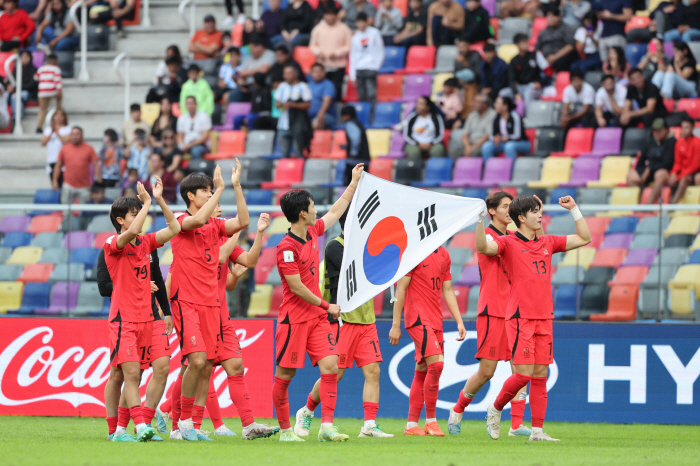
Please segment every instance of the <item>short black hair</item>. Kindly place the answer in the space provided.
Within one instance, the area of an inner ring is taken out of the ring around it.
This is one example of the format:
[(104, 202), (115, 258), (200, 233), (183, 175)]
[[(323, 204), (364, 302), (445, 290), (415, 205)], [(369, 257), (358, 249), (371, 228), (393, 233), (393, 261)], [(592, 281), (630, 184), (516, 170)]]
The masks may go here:
[(690, 123), (692, 127), (693, 126), (695, 125), (695, 121), (691, 117), (687, 116), (683, 116), (680, 123)]
[(335, 2), (332, 2), (330, 7), (329, 7), (324, 11), (324, 15), (327, 14), (338, 14), (338, 9), (335, 4)]
[(197, 104), (197, 100), (195, 96), (194, 95), (191, 95), (187, 96), (185, 101), (189, 100), (187, 99), (193, 99)]
[(609, 74), (604, 74), (601, 78), (601, 83), (609, 79), (615, 80), (614, 79), (616, 78), (613, 75)]
[(577, 69), (570, 71), (570, 80), (572, 80), (575, 78), (579, 78), (583, 80), (584, 79), (584, 75), (582, 71), (578, 69)]
[(118, 140), (118, 136), (116, 131), (111, 128), (109, 128), (104, 131), (104, 135), (108, 137), (110, 141), (114, 143)]
[(313, 201), (313, 196), (309, 191), (302, 189), (293, 189), (282, 196), (280, 200), (280, 205), (286, 219), (293, 224), (299, 221), (299, 216), (302, 211), (308, 211), (311, 201)]
[[(56, 54), (50, 53), (46, 58), (46, 62), (58, 62), (58, 58)], [(16, 0), (15, 3), (18, 3)]]
[(367, 22), (368, 20), (368, 16), (365, 12), (361, 12), (357, 14), (356, 21), (362, 21)]
[(496, 49), (495, 45), (491, 43), (486, 43), (488, 44), (484, 45), (483, 51), (486, 52), (495, 52), (496, 50)]
[(165, 62), (166, 66), (172, 65), (176, 65), (181, 66), (182, 64), (182, 59), (174, 56), (172, 56), (167, 58), (166, 58)]
[(105, 187), (101, 185), (97, 184), (93, 184), (90, 189), (90, 192), (93, 193), (101, 192), (105, 192)]
[(445, 81), (443, 85), (446, 86), (448, 86), (456, 88), (461, 88), (461, 86), (457, 78), (452, 77), (445, 80)]
[(230, 54), (235, 54), (240, 55), (241, 53), (239, 48), (234, 46), (230, 47), (229, 47), (227, 51)]
[(141, 128), (137, 128), (134, 132), (134, 135), (137, 136), (146, 136), (146, 131)]
[(348, 206), (339, 219), (339, 223), (342, 231), (344, 231), (344, 228), (347, 216), (349, 209), (349, 204)]
[(288, 46), (284, 44), (280, 44), (275, 47), (275, 52), (282, 52), (288, 55), (291, 53)]
[(323, 70), (325, 70), (325, 68), (321, 63), (317, 62), (313, 64), (311, 68), (319, 67)]
[(202, 70), (201, 69), (196, 63), (193, 63), (188, 66), (187, 72), (194, 71), (198, 73)]
[(356, 108), (350, 105), (345, 105), (341, 110), (340, 115), (343, 116), (347, 116), (351, 119), (355, 119), (357, 117)]
[(141, 105), (137, 103), (133, 103), (132, 105), (131, 103), (130, 110), (132, 112), (137, 111), (141, 111)]
[[(511, 194), (504, 191), (498, 191), (493, 193), (486, 199), (486, 203), (487, 211), (491, 209), (497, 209), (503, 199), (507, 198), (513, 201), (513, 197)], [(489, 214), (492, 219), (494, 215)]]
[(550, 3), (546, 6), (542, 8), (545, 16), (549, 13), (551, 13), (556, 16), (561, 16), (561, 12), (558, 3), (556, 4)]
[(197, 191), (201, 189), (208, 189), (212, 190), (214, 187), (213, 179), (207, 175), (200, 173), (193, 173), (186, 176), (182, 181), (180, 185), (180, 194), (186, 205), (189, 207), (190, 201), (188, 197), (188, 193), (192, 193), (196, 196)]
[(82, 133), (84, 133), (84, 131), (82, 127), (77, 125), (73, 125), (71, 129), (71, 131), (76, 129), (80, 131)]
[(628, 73), (628, 76), (630, 76), (633, 74), (638, 73), (643, 74), (643, 73), (640, 68), (634, 67), (630, 69)]
[(533, 196), (517, 196), (511, 203), (509, 209), (509, 214), (518, 229), (520, 226), (519, 216), (521, 215), (525, 217), (528, 212), (536, 212), (540, 210), (542, 204)]
[(117, 233), (121, 234), (121, 227), (116, 218), (125, 218), (128, 213), (136, 210), (137, 213), (144, 206), (138, 198), (130, 197), (119, 197), (112, 205), (110, 212), (110, 219)]
[(264, 39), (256, 34), (250, 39), (249, 45), (265, 46), (266, 44)]
[(518, 44), (523, 41), (528, 41), (529, 39), (527, 35), (522, 33), (517, 33), (514, 37), (513, 42), (514, 44)]

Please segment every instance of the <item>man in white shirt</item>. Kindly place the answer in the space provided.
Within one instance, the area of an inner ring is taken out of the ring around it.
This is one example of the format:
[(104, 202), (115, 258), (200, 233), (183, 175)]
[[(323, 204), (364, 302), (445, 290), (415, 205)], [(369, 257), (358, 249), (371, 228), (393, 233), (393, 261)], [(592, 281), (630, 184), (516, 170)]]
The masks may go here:
[(616, 83), (613, 75), (603, 75), (601, 82), (601, 86), (596, 93), (595, 98), (595, 115), (597, 123), (599, 127), (605, 127), (613, 124), (620, 116), (624, 108), (627, 92), (627, 87), (619, 83)]
[(595, 127), (595, 121), (593, 111), (593, 106), (595, 98), (595, 90), (591, 85), (585, 82), (582, 72), (576, 70), (571, 72), (570, 79), (571, 84), (564, 89), (562, 102), (563, 106), (560, 124), (562, 128), (566, 129), (571, 127), (580, 123), (585, 127)]
[(186, 100), (186, 106), (187, 112), (183, 113), (178, 119), (177, 124), (177, 140), (178, 146), (183, 153), (189, 153), (193, 159), (199, 159), (209, 152), (207, 145), (212, 124), (210, 116), (206, 113), (202, 111), (197, 111), (197, 102), (195, 96), (188, 96)]
[(295, 154), (300, 157), (304, 155), (304, 149), (307, 148), (313, 135), (313, 131), (308, 113), (312, 99), (312, 93), (307, 83), (299, 80), (299, 75), (295, 66), (289, 65), (283, 69), (284, 82), (279, 85), (275, 93), (276, 107), (282, 110), (277, 126), (279, 146), (284, 157), (289, 157), (293, 141), (295, 146)]
[(381, 67), (384, 60), (385, 51), (383, 39), (378, 29), (368, 24), (368, 17), (366, 13), (360, 11), (355, 22), (357, 29), (352, 38), (350, 56), (350, 80), (356, 81), (359, 101), (368, 101), (374, 104), (376, 100), (377, 77), (378, 71)]

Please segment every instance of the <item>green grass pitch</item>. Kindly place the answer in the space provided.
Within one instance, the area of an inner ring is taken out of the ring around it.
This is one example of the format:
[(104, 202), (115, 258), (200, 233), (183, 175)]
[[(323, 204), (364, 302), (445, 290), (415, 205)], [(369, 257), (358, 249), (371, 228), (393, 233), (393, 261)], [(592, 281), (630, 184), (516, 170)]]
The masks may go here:
[[(100, 418), (77, 418), (2, 416), (0, 420), (0, 464), (5, 466), (26, 465), (162, 465), (166, 466), (187, 465), (199, 466), (222, 465), (250, 466), (265, 465), (283, 466), (344, 465), (365, 465), (369, 466), (402, 465), (440, 466), (455, 465), (601, 465), (605, 464), (656, 465), (697, 465), (700, 461), (700, 439), (697, 426), (634, 425), (546, 423), (544, 430), (562, 441), (557, 443), (543, 442), (531, 443), (521, 437), (507, 437), (508, 421), (502, 424), (506, 435), (497, 441), (489, 439), (485, 430), (485, 422), (464, 421), (461, 436), (431, 437), (403, 437), (405, 421), (396, 419), (379, 419), (379, 423), (385, 431), (396, 434), (395, 439), (357, 438), (362, 421), (355, 419), (335, 419), (340, 431), (352, 436), (346, 444), (317, 443), (315, 436), (320, 420), (313, 420), (312, 433), (304, 444), (280, 443), (277, 436), (253, 441), (242, 441), (240, 420), (227, 418), (226, 424), (237, 433), (237, 437), (212, 436), (216, 441), (193, 443), (167, 440), (157, 443), (109, 443), (106, 438), (106, 422)], [(213, 430), (208, 418), (202, 428)], [(441, 427), (446, 433), (446, 420), (439, 420)]]

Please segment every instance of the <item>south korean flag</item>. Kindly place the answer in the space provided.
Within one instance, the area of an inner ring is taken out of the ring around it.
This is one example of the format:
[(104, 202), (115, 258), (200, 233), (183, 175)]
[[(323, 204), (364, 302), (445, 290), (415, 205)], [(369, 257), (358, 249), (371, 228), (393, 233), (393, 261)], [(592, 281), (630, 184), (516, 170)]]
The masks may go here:
[(390, 182), (363, 172), (349, 209), (345, 226), (345, 243), (338, 293), (338, 303), (342, 312), (350, 312), (383, 291), (409, 272), (429, 255), (456, 233), (477, 221), (481, 212), (486, 210), (485, 202), (480, 199), (467, 198), (428, 191)]

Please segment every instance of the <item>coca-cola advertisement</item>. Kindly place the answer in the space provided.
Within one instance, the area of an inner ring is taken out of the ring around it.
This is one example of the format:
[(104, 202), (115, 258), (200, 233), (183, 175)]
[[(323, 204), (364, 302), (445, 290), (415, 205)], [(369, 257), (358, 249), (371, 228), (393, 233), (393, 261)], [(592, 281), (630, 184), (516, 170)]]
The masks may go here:
[[(110, 373), (107, 320), (82, 319), (19, 319), (3, 319), (0, 336), (0, 415), (83, 416), (104, 416), (104, 386)], [(236, 320), (235, 324), (243, 353), (247, 384), (255, 417), (272, 417), (272, 387), (274, 360), (274, 322), (267, 320)], [(225, 373), (221, 367), (216, 367), (213, 376), (223, 416), (232, 417), (238, 416), (228, 393)], [(172, 354), (166, 392), (166, 397), (180, 369), (180, 350), (174, 331), (171, 340)], [(152, 370), (148, 369), (143, 373), (140, 389), (143, 401)]]

